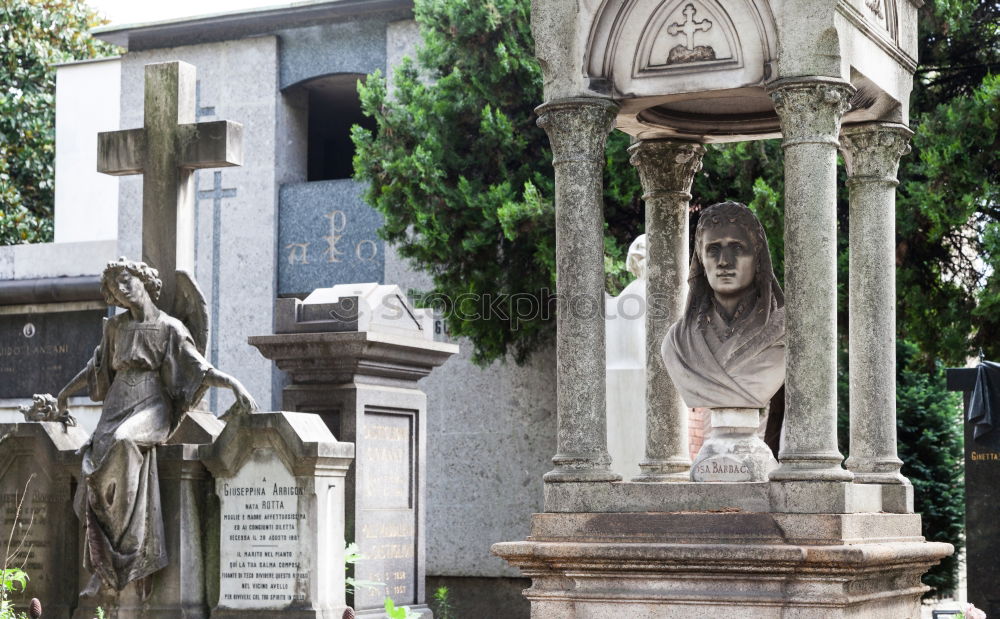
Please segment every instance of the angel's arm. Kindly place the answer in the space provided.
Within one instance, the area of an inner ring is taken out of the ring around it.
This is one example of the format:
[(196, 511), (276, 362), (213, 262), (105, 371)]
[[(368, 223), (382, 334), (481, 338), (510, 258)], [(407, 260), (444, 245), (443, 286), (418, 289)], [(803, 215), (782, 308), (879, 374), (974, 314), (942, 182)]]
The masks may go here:
[(258, 410), (258, 406), (254, 399), (240, 382), (235, 378), (213, 367), (205, 376), (202, 384), (212, 387), (228, 388), (232, 390), (237, 402), (227, 413), (227, 415), (231, 412), (249, 412)]
[(57, 399), (58, 411), (62, 412), (68, 410), (68, 397), (74, 394), (87, 386), (88, 374), (90, 370), (89, 366), (85, 366), (59, 393)]

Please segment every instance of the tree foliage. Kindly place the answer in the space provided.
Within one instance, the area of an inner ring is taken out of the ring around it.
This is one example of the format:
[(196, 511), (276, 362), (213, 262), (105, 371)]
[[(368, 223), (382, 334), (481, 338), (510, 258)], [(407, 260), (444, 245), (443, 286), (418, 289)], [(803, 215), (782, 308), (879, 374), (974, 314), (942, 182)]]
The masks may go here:
[(4, 0), (0, 5), (0, 244), (51, 241), (53, 230), (54, 182), (54, 127), (55, 63), (112, 54), (114, 48), (92, 38), (87, 31), (103, 22), (82, 0)]
[(923, 534), (927, 540), (955, 544), (956, 553), (946, 558), (925, 575), (924, 582), (933, 588), (928, 595), (939, 596), (952, 594), (957, 586), (958, 553), (964, 545), (965, 492), (963, 467), (964, 461), (961, 395), (947, 391), (943, 366), (940, 362), (928, 373), (915, 344), (900, 339), (897, 345), (897, 435), (899, 454), (904, 463), (902, 472), (914, 485), (914, 508), (922, 517)]
[[(394, 74), (395, 91), (390, 94), (383, 76), (371, 76), (360, 88), (363, 109), (378, 122), (375, 133), (354, 127), (356, 177), (370, 182), (366, 199), (382, 213), (386, 222), (381, 234), (416, 266), (432, 275), (435, 287), (430, 293), (443, 306), (451, 334), (469, 337), (475, 345), (475, 360), (486, 363), (511, 352), (520, 363), (552, 333), (553, 315), (541, 310), (522, 320), (513, 320), (519, 299), (545, 301), (554, 289), (555, 267), (551, 153), (544, 132), (535, 125), (534, 107), (542, 98), (541, 72), (533, 56), (527, 2), (520, 0), (494, 0), (474, 3), (417, 1), (414, 7), (424, 40), (416, 62), (405, 62)], [(637, 176), (627, 162), (627, 137), (611, 136), (605, 187), (608, 263), (611, 278), (621, 277), (625, 249), (638, 229), (642, 214)]]

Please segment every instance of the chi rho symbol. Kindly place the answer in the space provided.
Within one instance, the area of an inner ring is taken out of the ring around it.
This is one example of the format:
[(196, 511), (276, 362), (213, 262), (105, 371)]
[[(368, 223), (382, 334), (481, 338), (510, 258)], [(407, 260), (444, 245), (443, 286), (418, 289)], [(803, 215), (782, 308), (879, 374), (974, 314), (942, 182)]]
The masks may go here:
[[(329, 221), (329, 234), (322, 237), (327, 245), (319, 257), (329, 263), (341, 263), (341, 259), (350, 248), (344, 249), (342, 242), (346, 242), (343, 237), (348, 225), (348, 218), (344, 211), (334, 210), (322, 216)], [(296, 265), (309, 265), (309, 250), (310, 242), (294, 243), (286, 244), (285, 249), (289, 252), (287, 258), (289, 264)], [(363, 262), (369, 262), (375, 259), (378, 252), (378, 246), (373, 240), (365, 239), (354, 244), (353, 253), (356, 258)]]

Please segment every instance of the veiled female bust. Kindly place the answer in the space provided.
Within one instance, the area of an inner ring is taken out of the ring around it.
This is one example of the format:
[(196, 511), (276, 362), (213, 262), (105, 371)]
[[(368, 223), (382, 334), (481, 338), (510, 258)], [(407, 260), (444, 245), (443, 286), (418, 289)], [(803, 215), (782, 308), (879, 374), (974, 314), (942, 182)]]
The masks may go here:
[(684, 316), (671, 327), (662, 344), (661, 353), (668, 372), (688, 407), (731, 408), (764, 408), (785, 380), (784, 297), (773, 271), (766, 238), (760, 222), (746, 206), (734, 201), (712, 205), (701, 214), (695, 234), (695, 247), (690, 266), (688, 299)]

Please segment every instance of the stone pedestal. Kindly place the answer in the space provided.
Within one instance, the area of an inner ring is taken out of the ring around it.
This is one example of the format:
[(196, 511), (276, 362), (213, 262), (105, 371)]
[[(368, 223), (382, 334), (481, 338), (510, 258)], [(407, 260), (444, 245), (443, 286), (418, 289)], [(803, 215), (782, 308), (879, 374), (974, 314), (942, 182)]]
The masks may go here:
[(924, 571), (952, 552), (952, 545), (923, 541), (918, 514), (793, 514), (736, 512), (732, 513), (583, 513), (535, 514), (527, 541), (495, 544), (492, 550), (533, 579), (525, 595), (532, 603), (532, 616), (563, 619), (626, 616), (632, 619), (664, 619), (709, 616), (761, 619), (816, 618), (894, 619), (920, 617), (920, 597), (928, 588), (919, 581)]
[(79, 525), (73, 509), (74, 476), (79, 473), (80, 459), (74, 453), (87, 441), (87, 433), (78, 427), (66, 427), (56, 422), (28, 422), (0, 425), (0, 519), (4, 552), (7, 552), (7, 540), (14, 528), (10, 552), (14, 555), (8, 567), (22, 567), (29, 576), (28, 586), (24, 592), (15, 592), (10, 598), (18, 611), (26, 611), (30, 598), (39, 598), (43, 603), (46, 618), (67, 619), (76, 603), (79, 556)]
[(691, 480), (697, 482), (736, 482), (767, 481), (769, 472), (778, 466), (770, 449), (758, 435), (760, 413), (758, 409), (740, 408), (711, 408), (711, 432), (695, 459), (691, 472)]
[[(186, 619), (207, 619), (209, 615), (208, 594), (206, 579), (207, 557), (211, 557), (215, 538), (211, 535), (214, 504), (211, 498), (211, 479), (200, 459), (198, 444), (166, 444), (156, 448), (168, 565), (153, 575), (148, 583), (133, 582), (119, 593), (102, 588), (98, 596), (81, 599), (73, 615), (74, 619), (91, 619), (96, 616), (96, 607), (103, 608), (108, 619), (172, 619), (180, 616)], [(85, 587), (91, 574), (80, 568), (80, 588)]]
[(215, 524), (219, 542), (208, 580), (218, 586), (210, 617), (221, 618), (341, 619), (345, 610), (344, 533), (344, 477), (355, 453), (352, 444), (337, 441), (318, 416), (303, 413), (271, 412), (250, 414), (232, 420), (214, 444), (202, 446), (199, 453), (215, 478), (215, 494), (219, 507)]
[[(459, 350), (457, 346), (433, 341), (429, 332), (423, 328), (422, 311), (411, 309), (400, 291), (392, 285), (373, 290), (364, 285), (358, 295), (347, 286), (315, 292), (303, 303), (295, 299), (279, 300), (277, 329), (286, 333), (249, 338), (251, 343), (289, 375), (292, 383), (283, 390), (283, 408), (317, 413), (338, 439), (356, 444), (356, 459), (346, 476), (346, 539), (357, 543), (362, 559), (354, 565), (354, 578), (385, 584), (377, 588), (358, 588), (352, 602), (358, 616), (385, 617), (383, 600), (389, 595), (398, 606), (405, 605), (429, 617), (430, 613), (425, 604), (425, 522), (426, 397), (416, 383)], [(379, 312), (391, 302), (409, 311)]]

